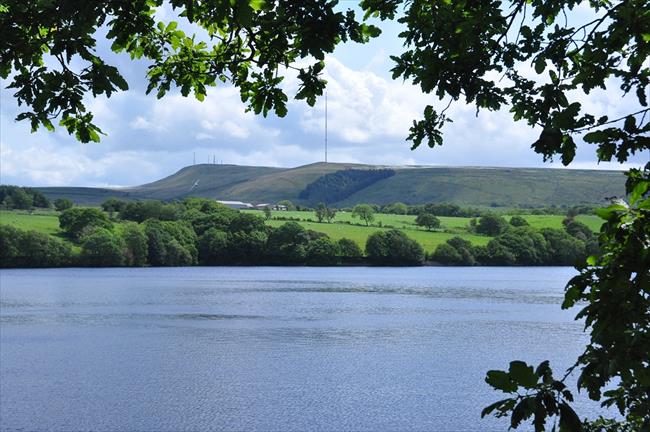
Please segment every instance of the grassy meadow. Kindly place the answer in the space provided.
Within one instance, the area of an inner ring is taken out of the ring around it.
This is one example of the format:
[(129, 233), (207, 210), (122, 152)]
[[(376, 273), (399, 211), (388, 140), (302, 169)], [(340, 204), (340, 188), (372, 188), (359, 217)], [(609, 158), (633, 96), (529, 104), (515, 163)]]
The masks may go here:
[[(267, 222), (270, 226), (278, 227), (287, 221), (276, 218), (286, 218), (301, 219), (297, 222), (308, 229), (324, 233), (336, 240), (343, 238), (348, 238), (356, 242), (363, 248), (369, 235), (376, 231), (396, 228), (404, 231), (406, 235), (419, 242), (427, 252), (432, 252), (438, 245), (455, 236), (471, 241), (474, 245), (486, 245), (491, 237), (469, 233), (468, 228), (470, 218), (454, 217), (439, 217), (443, 226), (438, 230), (430, 232), (418, 227), (415, 223), (415, 216), (409, 215), (375, 214), (375, 219), (371, 226), (366, 226), (358, 218), (353, 218), (351, 212), (338, 212), (332, 223), (318, 223), (314, 212), (300, 211), (288, 211), (284, 212), (274, 211), (271, 220)], [(35, 230), (50, 235), (60, 236), (58, 212), (52, 211), (35, 211), (31, 213), (24, 211), (14, 211), (0, 210), (0, 223), (11, 225), (24, 230)], [(525, 215), (523, 216), (534, 228), (562, 228), (563, 215)], [(599, 230), (602, 221), (597, 217), (589, 215), (579, 215), (576, 219), (590, 227), (595, 232)], [(252, 210), (247, 212), (264, 216), (261, 211)]]
[(59, 213), (55, 211), (39, 210), (31, 213), (23, 210), (0, 210), (0, 224), (4, 224), (13, 226), (22, 230), (33, 230), (50, 235), (60, 235), (60, 230), (58, 217)]
[[(281, 219), (299, 219), (298, 223), (308, 229), (324, 233), (336, 240), (344, 237), (355, 241), (363, 248), (369, 235), (376, 231), (396, 228), (404, 231), (407, 235), (420, 243), (427, 252), (432, 252), (440, 244), (457, 235), (477, 245), (484, 245), (489, 242), (490, 237), (475, 234), (468, 231), (470, 218), (458, 217), (439, 217), (442, 227), (435, 231), (428, 231), (415, 225), (415, 216), (411, 215), (376, 214), (371, 226), (367, 226), (357, 218), (353, 218), (351, 212), (338, 212), (332, 223), (319, 223), (314, 212), (302, 211), (274, 211), (272, 215), (272, 219), (266, 223), (272, 226), (279, 226), (287, 221)], [(533, 228), (550, 228), (563, 229), (562, 220), (566, 217), (561, 215), (522, 215)], [(594, 232), (599, 231), (602, 222), (596, 215), (580, 215), (575, 218), (590, 227)], [(252, 210), (244, 210), (251, 213), (263, 215), (262, 211)]]

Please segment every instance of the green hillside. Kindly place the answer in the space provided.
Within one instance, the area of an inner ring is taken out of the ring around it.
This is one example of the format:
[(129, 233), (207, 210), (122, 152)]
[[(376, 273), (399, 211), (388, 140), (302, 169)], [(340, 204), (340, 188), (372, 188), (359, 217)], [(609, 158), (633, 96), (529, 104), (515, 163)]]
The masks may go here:
[[(399, 201), (409, 204), (436, 202), (448, 202), (466, 206), (503, 207), (569, 206), (579, 204), (601, 204), (606, 197), (623, 195), (625, 179), (621, 171), (513, 168), (450, 167), (390, 167), (396, 174), (378, 181), (331, 205), (345, 207), (360, 203), (384, 204)], [(111, 197), (131, 199), (155, 199), (168, 200), (194, 196), (226, 200), (237, 200), (255, 203), (274, 202), (285, 199), (304, 204), (299, 198), (301, 192), (310, 184), (325, 175), (348, 169), (378, 169), (387, 167), (355, 164), (316, 163), (295, 168), (251, 167), (247, 166), (203, 164), (186, 167), (174, 174), (149, 184), (121, 189), (93, 188), (37, 188), (50, 198), (67, 197), (80, 204), (96, 205)]]

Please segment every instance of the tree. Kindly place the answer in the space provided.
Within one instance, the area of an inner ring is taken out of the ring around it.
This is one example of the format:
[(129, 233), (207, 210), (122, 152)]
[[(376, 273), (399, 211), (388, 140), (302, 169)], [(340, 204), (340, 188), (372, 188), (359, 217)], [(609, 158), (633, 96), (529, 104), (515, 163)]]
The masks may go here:
[(337, 241), (340, 250), (340, 254), (343, 261), (352, 263), (360, 261), (363, 255), (361, 249), (357, 243), (352, 240), (346, 238), (342, 238)]
[(498, 235), (506, 229), (507, 223), (505, 219), (501, 216), (491, 213), (482, 216), (479, 220), (475, 228), (476, 232), (490, 236), (494, 236)]
[(526, 219), (521, 216), (515, 215), (510, 218), (509, 223), (511, 225), (516, 227), (529, 226), (529, 224)]
[(383, 212), (389, 214), (395, 214), (402, 215), (407, 214), (408, 210), (408, 206), (405, 204), (400, 202), (396, 202), (386, 206), (383, 208)]
[(148, 254), (149, 263), (153, 266), (193, 265), (198, 262), (197, 237), (189, 222), (185, 221), (161, 221), (153, 219), (148, 219), (144, 224), (145, 232), (147, 236)]
[(352, 217), (357, 217), (365, 222), (367, 226), (374, 221), (374, 215), (375, 211), (374, 211), (373, 207), (367, 204), (358, 204), (353, 208)]
[(11, 226), (0, 224), (0, 267), (58, 267), (72, 264), (72, 256), (70, 246), (53, 237), (34, 231), (23, 231)]
[(105, 200), (101, 205), (103, 211), (107, 212), (112, 219), (114, 213), (119, 213), (123, 211), (127, 204), (127, 201), (122, 200), (115, 198), (110, 198)]
[(321, 202), (316, 205), (315, 214), (319, 222), (326, 220), (329, 224), (333, 220), (336, 214), (336, 210), (328, 208), (327, 205)]
[(124, 264), (130, 266), (143, 266), (147, 263), (148, 251), (148, 246), (147, 237), (143, 226), (133, 222), (126, 222), (118, 225), (119, 230), (118, 233), (122, 243), (124, 244)]
[(199, 263), (203, 265), (213, 265), (224, 264), (228, 259), (228, 237), (227, 233), (216, 228), (211, 228), (198, 238)]
[(68, 209), (73, 207), (74, 203), (70, 200), (65, 198), (59, 198), (54, 201), (54, 204), (55, 210), (60, 211), (60, 212)]
[(415, 223), (419, 226), (426, 227), (426, 229), (430, 231), (435, 228), (439, 228), (441, 226), (441, 222), (437, 217), (430, 213), (420, 213), (416, 218)]
[(308, 232), (299, 224), (295, 222), (288, 222), (273, 230), (268, 236), (267, 249), (267, 254), (272, 261), (281, 264), (303, 264), (307, 255), (306, 247), (310, 240)]
[(366, 242), (366, 254), (369, 260), (375, 264), (392, 265), (421, 265), (424, 261), (424, 253), (422, 247), (414, 240), (409, 238), (401, 231), (393, 229), (391, 230), (375, 232), (369, 236)]
[(124, 245), (120, 238), (107, 229), (103, 228), (97, 228), (90, 233), (84, 236), (82, 240), (81, 260), (87, 265), (95, 267), (112, 267), (124, 265)]
[(263, 213), (264, 211), (265, 218), (267, 221), (271, 219), (272, 215), (271, 207), (267, 206), (263, 208)]
[(568, 221), (567, 220), (563, 221), (566, 232), (572, 236), (581, 240), (587, 241), (593, 237), (593, 233), (589, 227), (583, 223), (572, 219)]
[(33, 200), (32, 196), (27, 193), (23, 188), (16, 188), (10, 196), (11, 198), (12, 208), (19, 209), (30, 209), (33, 205)]
[(63, 211), (59, 216), (59, 225), (66, 235), (74, 239), (79, 239), (89, 228), (111, 228), (112, 225), (105, 213), (98, 209), (94, 208), (85, 208), (75, 207)]
[(338, 243), (334, 242), (328, 237), (323, 237), (309, 242), (306, 248), (307, 264), (324, 266), (340, 264), (341, 258), (341, 252)]

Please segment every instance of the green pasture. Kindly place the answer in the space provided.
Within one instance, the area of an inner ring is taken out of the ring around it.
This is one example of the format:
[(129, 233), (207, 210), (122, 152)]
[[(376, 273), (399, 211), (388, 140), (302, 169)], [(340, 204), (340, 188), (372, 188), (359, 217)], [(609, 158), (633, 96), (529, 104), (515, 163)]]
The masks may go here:
[[(324, 233), (335, 240), (346, 238), (353, 240), (363, 249), (367, 239), (372, 233), (383, 230), (387, 230), (388, 228), (373, 226), (368, 227), (364, 226), (335, 223), (299, 222), (304, 228)], [(489, 237), (465, 233), (431, 232), (418, 229), (399, 227), (406, 235), (420, 243), (427, 253), (433, 251), (438, 245), (455, 236), (459, 236), (477, 245), (486, 245), (490, 239)], [(276, 227), (286, 223), (286, 221), (276, 220), (268, 221), (268, 225)]]
[[(411, 215), (375, 214), (375, 219), (372, 224), (376, 226), (380, 224), (384, 227), (390, 227), (402, 229), (419, 229), (415, 223), (415, 216)], [(529, 223), (534, 228), (550, 228), (563, 229), (562, 220), (566, 217), (562, 215), (522, 215)], [(457, 217), (439, 217), (443, 230), (462, 231), (467, 229), (471, 218)], [(296, 218), (304, 221), (317, 222), (317, 219), (313, 211), (274, 211), (271, 218)], [(603, 221), (595, 215), (579, 215), (575, 219), (585, 224), (594, 232), (598, 232)], [(352, 217), (352, 213), (339, 211), (332, 222), (350, 222), (355, 224), (364, 223), (360, 219)], [(245, 212), (250, 212), (256, 214), (263, 215), (262, 211), (254, 210), (245, 210)], [(507, 215), (504, 217), (509, 220), (510, 216)]]
[(12, 210), (14, 211), (0, 210), (0, 224), (7, 224), (23, 230), (33, 230), (51, 235), (57, 235), (60, 231), (59, 227), (58, 212), (52, 211), (35, 211), (31, 214), (26, 211)]

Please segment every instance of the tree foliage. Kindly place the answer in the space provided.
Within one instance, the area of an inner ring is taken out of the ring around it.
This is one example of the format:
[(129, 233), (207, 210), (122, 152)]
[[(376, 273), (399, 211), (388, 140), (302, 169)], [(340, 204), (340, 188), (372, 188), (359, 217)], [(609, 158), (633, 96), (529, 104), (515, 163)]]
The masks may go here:
[(319, 202), (329, 204), (344, 200), (353, 194), (383, 179), (393, 176), (396, 171), (389, 169), (376, 169), (372, 170), (362, 169), (345, 169), (321, 176), (313, 182), (307, 185), (304, 190), (300, 192), (299, 198), (313, 204)]
[(374, 221), (374, 217), (375, 211), (371, 205), (365, 204), (359, 204), (354, 207), (352, 214), (352, 217), (356, 217), (364, 221), (367, 226)]
[(124, 244), (121, 238), (105, 228), (97, 228), (82, 237), (82, 244), (81, 259), (87, 265), (95, 267), (111, 267), (124, 265)]
[[(650, 67), (646, 61), (650, 53), (650, 15), (644, 12), (650, 9), (648, 0), (602, 1), (582, 2), (578, 0), (544, 1), (540, 0), (480, 1), (429, 1), (363, 0), (360, 5), (368, 14), (384, 19), (398, 19), (406, 28), (399, 36), (404, 39), (405, 51), (394, 57), (393, 77), (413, 80), (426, 93), (433, 93), (450, 104), (459, 100), (475, 105), (477, 111), (509, 108), (515, 121), (524, 121), (540, 131), (540, 137), (530, 146), (547, 161), (558, 155), (565, 166), (575, 157), (575, 138), (585, 133), (583, 140), (596, 146), (598, 159), (602, 161), (617, 160), (624, 163), (631, 154), (650, 148), (647, 94), (650, 81)], [(612, 118), (605, 113), (585, 112), (577, 96), (599, 88), (606, 89), (619, 86), (622, 95), (632, 94), (628, 112), (623, 116)], [(414, 148), (425, 142), (431, 147), (443, 144), (442, 127), (451, 120), (446, 114), (447, 108), (438, 111), (430, 104), (424, 111), (424, 119), (414, 122), (409, 135)], [(580, 20), (572, 16), (579, 4), (589, 6), (593, 20)], [(533, 77), (528, 66), (533, 66)]]
[(0, 204), (7, 209), (31, 209), (32, 207), (45, 208), (50, 208), (50, 203), (43, 193), (35, 189), (31, 188), (6, 185), (0, 185)]
[(506, 228), (508, 224), (506, 220), (502, 216), (490, 213), (483, 216), (479, 219), (475, 229), (477, 233), (483, 234), (491, 236), (495, 236), (501, 234)]
[(63, 211), (73, 207), (74, 203), (70, 200), (65, 198), (59, 198), (54, 201), (54, 204), (55, 210), (59, 211)]
[(65, 234), (74, 239), (80, 239), (89, 229), (96, 228), (111, 228), (112, 225), (105, 213), (98, 209), (94, 208), (87, 208), (73, 207), (62, 212), (59, 216), (59, 224), (61, 229)]
[(425, 227), (429, 231), (435, 228), (439, 228), (441, 226), (441, 222), (437, 217), (430, 213), (420, 213), (416, 218), (415, 223), (419, 226)]
[(315, 215), (319, 223), (325, 220), (329, 223), (333, 220), (336, 214), (336, 209), (330, 209), (326, 204), (322, 203), (317, 204), (315, 211)]
[(422, 247), (415, 241), (407, 236), (401, 231), (392, 229), (385, 231), (378, 231), (369, 236), (366, 242), (366, 253), (369, 260), (374, 264), (391, 265), (421, 265), (424, 260), (424, 253)]
[(56, 267), (70, 265), (72, 261), (71, 247), (58, 239), (35, 231), (24, 231), (8, 225), (0, 224), (0, 267)]
[[(191, 93), (199, 100), (205, 99), (207, 88), (226, 81), (239, 88), (241, 99), (248, 104), (248, 109), (266, 116), (272, 110), (281, 118), (287, 113), (287, 96), (281, 88), (283, 77), (277, 74), (280, 68), (290, 67), (296, 70), (299, 84), (295, 97), (313, 106), (317, 96), (322, 94), (325, 83), (321, 76), (325, 55), (333, 51), (337, 43), (349, 40), (363, 42), (380, 33), (378, 28), (358, 21), (353, 10), (335, 11), (336, 1), (322, 0), (302, 2), (236, 0), (220, 2), (200, 2), (196, 0), (141, 0), (80, 2), (72, 0), (54, 1), (3, 0), (0, 16), (0, 77), (8, 79), (19, 103), (29, 108), (16, 119), (29, 121), (34, 131), (40, 126), (53, 130), (55, 120), (81, 142), (98, 141), (102, 132), (85, 105), (85, 96), (106, 95), (130, 88), (122, 73), (95, 51), (99, 38), (105, 38), (114, 52), (127, 54), (133, 59), (143, 59), (149, 62), (147, 91), (161, 98), (175, 85), (185, 97)], [(184, 32), (175, 21), (161, 22), (155, 10), (162, 6), (170, 7), (199, 33), (199, 37)]]

